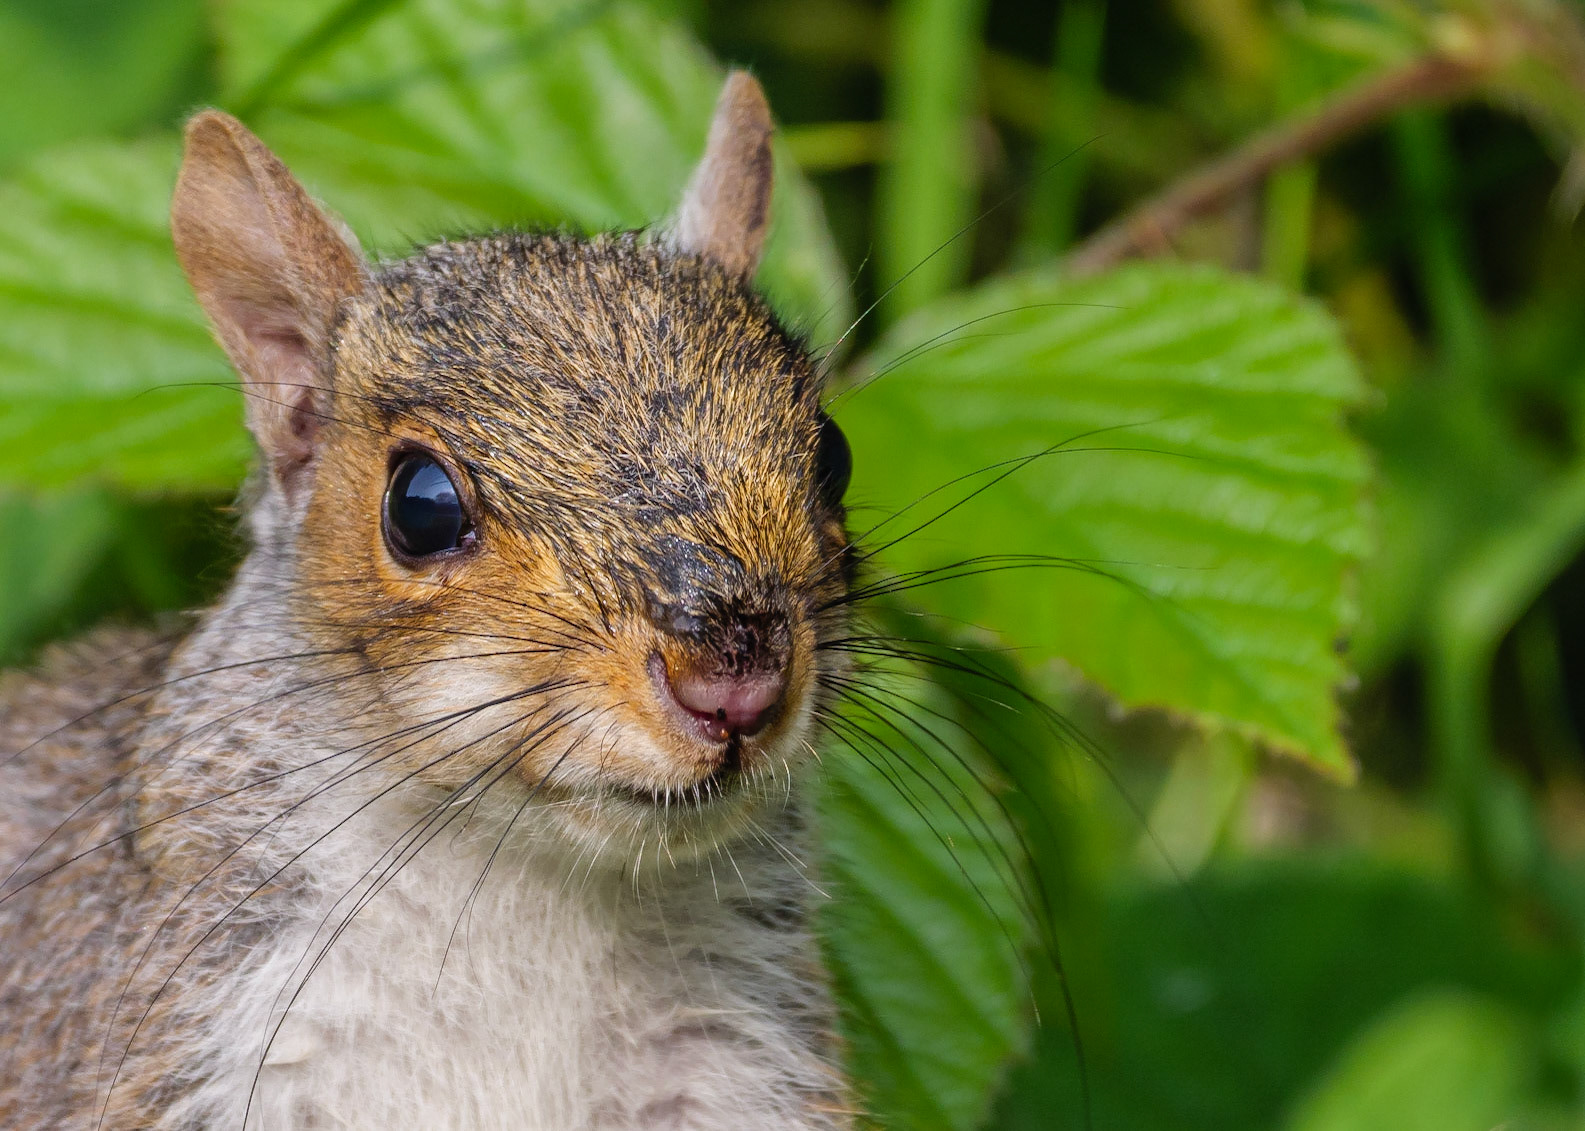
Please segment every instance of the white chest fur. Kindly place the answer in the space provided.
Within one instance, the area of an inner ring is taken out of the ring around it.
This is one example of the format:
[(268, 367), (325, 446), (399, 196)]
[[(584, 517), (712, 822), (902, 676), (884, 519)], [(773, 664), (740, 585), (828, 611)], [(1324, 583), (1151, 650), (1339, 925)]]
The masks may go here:
[[(215, 990), (199, 1053), (215, 1070), (173, 1117), (173, 1125), (242, 1127), (251, 1129), (346, 1128), (546, 1131), (835, 1127), (833, 1074), (822, 1058), (828, 1007), (803, 929), (789, 912), (804, 881), (768, 849), (735, 848), (734, 859), (683, 865), (664, 880), (638, 885), (615, 875), (573, 873), (531, 853), (501, 853), (475, 889), (494, 841), (440, 837), (407, 861), (349, 922), (364, 867), (396, 838), (393, 833), (371, 854), (346, 845), (349, 874), (323, 883), (320, 905), (271, 931), (234, 981)], [(326, 949), (331, 928), (347, 926)]]

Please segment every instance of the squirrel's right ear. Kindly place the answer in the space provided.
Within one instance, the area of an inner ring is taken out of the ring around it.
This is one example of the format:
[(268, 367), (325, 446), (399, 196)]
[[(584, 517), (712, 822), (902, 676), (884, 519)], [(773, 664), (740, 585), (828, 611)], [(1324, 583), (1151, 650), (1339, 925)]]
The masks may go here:
[(368, 277), (363, 260), (350, 237), (317, 206), (276, 156), (235, 118), (212, 109), (196, 116), (187, 125), (184, 157), (172, 204), (172, 233), (179, 261), (244, 385), (248, 422), (277, 480), (286, 488), (313, 455), (315, 435), (326, 404), (325, 376), (331, 334), (340, 302), (364, 289)]
[(694, 172), (678, 210), (674, 226), (674, 242), (680, 250), (712, 260), (733, 274), (751, 278), (757, 270), (768, 228), (773, 182), (772, 136), (774, 127), (768, 104), (760, 84), (746, 71), (729, 73), (717, 102), (704, 155)]

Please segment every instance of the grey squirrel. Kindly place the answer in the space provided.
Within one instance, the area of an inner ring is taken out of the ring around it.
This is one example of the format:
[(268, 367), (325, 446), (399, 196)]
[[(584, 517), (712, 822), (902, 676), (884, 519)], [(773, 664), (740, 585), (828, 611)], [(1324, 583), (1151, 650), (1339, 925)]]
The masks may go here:
[(755, 80), (735, 72), (723, 88), (704, 154), (671, 226), (657, 232), (578, 237), (507, 232), (432, 245), (401, 261), (375, 265), (238, 121), (212, 110), (191, 120), (171, 214), (176, 253), (241, 381), (261, 460), (244, 502), (251, 548), (224, 598), (176, 634), (101, 630), (0, 687), (0, 1007), (0, 1127), (31, 1128), (826, 1129), (852, 1125), (825, 977), (809, 929), (798, 772), (839, 679), (853, 556), (845, 526), (846, 440), (821, 408), (818, 368), (752, 289), (772, 194), (771, 115)]

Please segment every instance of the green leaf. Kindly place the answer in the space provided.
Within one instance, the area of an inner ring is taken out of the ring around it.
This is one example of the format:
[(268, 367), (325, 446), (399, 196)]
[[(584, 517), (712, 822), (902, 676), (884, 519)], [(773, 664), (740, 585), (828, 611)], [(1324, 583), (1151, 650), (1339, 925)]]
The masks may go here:
[(892, 15), (894, 54), (888, 79), (887, 110), (893, 125), (893, 151), (880, 182), (877, 205), (878, 263), (883, 286), (891, 288), (885, 299), (886, 310), (904, 313), (952, 288), (968, 274), (971, 244), (963, 230), (971, 221), (976, 201), (977, 174), (970, 112), (979, 59), (985, 0), (903, 0)]
[[(862, 539), (891, 571), (935, 570), (978, 555), (1039, 555), (1038, 560), (1001, 557), (915, 593), (940, 612), (995, 627), (1030, 658), (1064, 660), (1130, 707), (1159, 707), (1212, 727), (1228, 726), (1343, 778), (1352, 770), (1338, 733), (1334, 692), (1347, 673), (1336, 647), (1352, 622), (1349, 577), (1366, 547), (1362, 501), (1367, 461), (1341, 418), (1362, 397), (1362, 385), (1333, 325), (1319, 310), (1270, 286), (1200, 268), (1144, 264), (1086, 281), (1032, 275), (1001, 280), (943, 302), (896, 328), (870, 361), (877, 379), (837, 398), (835, 408), (856, 450), (855, 525), (881, 524)], [(970, 478), (929, 496), (959, 475)]]
[(972, 738), (984, 726), (961, 701), (908, 667), (866, 678), (865, 691), (837, 711), (845, 720), (832, 730), (845, 743), (827, 744), (817, 791), (823, 854), (822, 887), (834, 897), (822, 912), (822, 932), (862, 1108), (878, 1127), (967, 1130), (979, 1125), (1001, 1071), (1027, 1040), (1030, 993), (1023, 960), (1040, 922), (1022, 841), (1010, 813), (998, 801), (996, 772)]
[(235, 383), (175, 263), (167, 231), (167, 202), (178, 159), (174, 140), (160, 139), (133, 144), (91, 143), (53, 151), (28, 164), (0, 186), (0, 297), (9, 312), (0, 329), (0, 484), (53, 485), (85, 479), (143, 487), (209, 487), (236, 482), (248, 453), (236, 393), (219, 387)]
[(238, 549), (227, 524), (215, 515), (222, 498), (214, 495), (130, 500), (102, 488), (76, 487), (69, 490), (22, 496), (0, 493), (0, 588), (7, 598), (0, 606), (0, 662), (9, 665), (25, 661), (41, 644), (80, 632), (106, 619), (144, 621), (159, 611), (198, 607), (212, 601)]
[[(1299, 1100), (1336, 1077), (1336, 1067), (1369, 1046), (1361, 1039), (1404, 1003), (1453, 992), (1474, 1003), (1500, 1002), (1505, 1017), (1544, 1018), (1568, 1007), (1579, 987), (1577, 937), (1572, 928), (1538, 932), (1532, 923), (1494, 913), (1490, 901), (1471, 897), (1471, 886), (1418, 865), (1394, 865), (1363, 855), (1307, 851), (1251, 857), (1225, 854), (1188, 884), (1115, 883), (1068, 903), (1061, 922), (1063, 950), (1083, 1032), (1091, 1108), (1087, 1119), (1076, 1074), (1073, 1040), (1060, 1024), (1048, 1023), (1036, 1037), (1036, 1057), (1014, 1068), (995, 1123), (996, 1131), (1273, 1131), (1294, 1114)], [(1558, 1073), (1536, 1049), (1531, 1089), (1555, 1091)], [(1054, 984), (1040, 998), (1047, 1018), (1062, 1007)], [(1412, 1105), (1389, 1127), (1411, 1127)]]
[[(663, 218), (700, 153), (721, 73), (686, 35), (638, 9), (612, 5), (417, 1), (370, 6), (366, 18), (343, 21), (274, 86), (250, 122), (375, 251), (406, 250), (414, 239), (511, 224), (633, 226)], [(214, 388), (235, 381), (206, 328), (170, 250), (166, 214), (179, 157), (176, 139), (161, 137), (130, 144), (81, 145), (44, 153), (0, 183), (0, 298), (13, 314), (0, 325), (0, 432), (10, 445), (0, 463), (0, 485), (42, 486), (84, 477), (135, 488), (205, 488), (236, 483), (249, 451), (236, 393)], [(811, 191), (793, 169), (783, 168), (763, 284), (793, 326), (821, 336), (846, 316), (846, 283)], [(238, 44), (272, 44), (262, 6), (239, 2), (221, 6), (219, 33), (236, 68), (264, 66)], [(269, 5), (269, 17), (292, 29), (294, 8)]]
[(236, 389), (223, 386), (196, 389), (153, 389), (139, 397), (31, 395), (0, 418), (0, 481), (52, 487), (106, 480), (134, 490), (157, 490), (176, 483), (189, 490), (233, 486), (245, 470), (251, 449), (245, 432), (238, 426), (240, 397)]
[[(229, 0), (216, 19), (228, 96), (269, 143), (378, 250), (404, 250), (414, 239), (503, 224), (637, 228), (669, 216), (700, 153), (723, 72), (687, 33), (643, 7), (602, 0), (350, 0), (330, 8), (311, 1)], [(845, 274), (809, 185), (780, 150), (772, 225), (759, 282), (791, 325), (819, 340), (832, 339), (848, 318)]]
[(1526, 1067), (1534, 1058), (1517, 1015), (1509, 1008), (1468, 995), (1445, 991), (1431, 991), (1401, 1005), (1359, 1036), (1341, 1055), (1286, 1125), (1287, 1131), (1488, 1131), (1516, 1114), (1526, 1077)]
[(107, 549), (113, 537), (114, 508), (102, 495), (92, 492), (79, 492), (35, 501), (0, 494), (0, 528), (9, 535), (0, 543), (0, 589), (8, 598), (0, 604), (0, 659), (7, 663), (16, 662), (37, 626), (58, 616)]
[(42, 146), (99, 133), (127, 131), (154, 121), (163, 124), (202, 93), (204, 34), (201, 0), (139, 0), (135, 3), (107, 4), (99, 0), (8, 0), (0, 5), (0, 169)]

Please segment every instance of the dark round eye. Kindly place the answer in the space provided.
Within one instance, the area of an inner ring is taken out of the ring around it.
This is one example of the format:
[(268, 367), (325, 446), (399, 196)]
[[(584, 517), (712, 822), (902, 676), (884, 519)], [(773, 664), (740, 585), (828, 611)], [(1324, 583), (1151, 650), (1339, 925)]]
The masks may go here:
[(411, 558), (422, 558), (459, 548), (470, 534), (470, 528), (455, 485), (441, 464), (433, 457), (418, 451), (401, 455), (394, 468), (386, 494), (384, 527), (387, 541), (398, 554)]
[(822, 412), (820, 418), (820, 432), (817, 445), (815, 471), (818, 486), (822, 497), (829, 505), (836, 506), (841, 502), (849, 484), (852, 470), (852, 458), (850, 446), (842, 430), (829, 416)]

